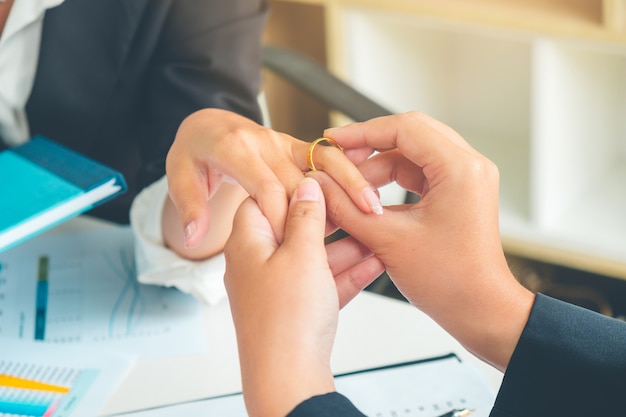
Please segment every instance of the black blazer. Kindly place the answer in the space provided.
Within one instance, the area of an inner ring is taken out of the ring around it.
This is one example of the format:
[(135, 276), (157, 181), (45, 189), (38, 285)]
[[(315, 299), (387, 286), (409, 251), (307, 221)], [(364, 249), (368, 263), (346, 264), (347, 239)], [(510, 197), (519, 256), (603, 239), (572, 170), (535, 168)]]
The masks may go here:
[(232, 110), (258, 121), (262, 118), (257, 103), (260, 74), (260, 42), (266, 16), (265, 0), (66, 0), (63, 4), (47, 11), (44, 18), (41, 48), (35, 81), (26, 109), (32, 135), (41, 134), (122, 171), (129, 186), (129, 192), (94, 210), (90, 214), (127, 224), (130, 204), (135, 195), (145, 186), (164, 175), (164, 161), (177, 129), (184, 117), (201, 108), (214, 107)]

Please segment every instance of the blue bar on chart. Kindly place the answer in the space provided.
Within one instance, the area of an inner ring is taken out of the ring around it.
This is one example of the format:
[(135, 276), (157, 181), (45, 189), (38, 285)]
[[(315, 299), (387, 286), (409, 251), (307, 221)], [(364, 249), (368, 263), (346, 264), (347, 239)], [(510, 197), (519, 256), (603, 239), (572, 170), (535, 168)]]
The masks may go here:
[(35, 328), (34, 339), (43, 341), (45, 338), (46, 317), (47, 311), (48, 295), (49, 285), (48, 278), (49, 264), (49, 260), (48, 256), (41, 256), (38, 260), (37, 286), (36, 297)]

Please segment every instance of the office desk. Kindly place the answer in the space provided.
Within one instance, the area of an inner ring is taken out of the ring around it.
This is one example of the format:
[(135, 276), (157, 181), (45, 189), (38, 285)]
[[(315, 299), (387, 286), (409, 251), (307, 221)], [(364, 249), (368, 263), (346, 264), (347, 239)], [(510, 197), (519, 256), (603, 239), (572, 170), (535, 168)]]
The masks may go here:
[[(495, 390), (499, 387), (502, 377), (501, 373), (475, 358), (429, 318), (407, 303), (364, 291), (342, 310), (332, 361), (333, 370), (338, 373), (454, 352), (484, 374)], [(128, 376), (103, 410), (105, 414), (116, 413), (177, 403), (240, 391), (240, 380), (235, 333), (228, 304), (225, 300), (218, 305), (204, 307), (204, 329), (197, 330), (206, 332), (208, 343), (207, 352), (201, 355), (138, 360)], [(84, 216), (66, 223), (48, 232), (49, 234), (105, 227), (105, 223)]]

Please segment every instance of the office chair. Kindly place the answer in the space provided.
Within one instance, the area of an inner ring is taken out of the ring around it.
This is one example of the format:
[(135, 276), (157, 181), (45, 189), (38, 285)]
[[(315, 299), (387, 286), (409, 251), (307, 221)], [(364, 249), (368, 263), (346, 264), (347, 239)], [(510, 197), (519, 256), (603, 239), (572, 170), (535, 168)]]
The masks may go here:
[(330, 108), (339, 112), (355, 121), (364, 121), (375, 117), (393, 114), (391, 112), (366, 96), (347, 83), (332, 74), (323, 66), (302, 54), (290, 49), (273, 45), (264, 45), (262, 52), (262, 62), (263, 66), (288, 81), (317, 99)]

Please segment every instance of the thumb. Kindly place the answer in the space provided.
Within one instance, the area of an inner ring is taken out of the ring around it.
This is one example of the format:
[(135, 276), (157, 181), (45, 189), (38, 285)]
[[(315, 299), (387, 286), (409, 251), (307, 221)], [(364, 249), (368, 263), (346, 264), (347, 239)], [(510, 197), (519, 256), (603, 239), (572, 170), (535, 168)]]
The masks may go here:
[[(207, 175), (198, 170), (191, 164), (183, 164), (179, 163), (176, 165), (168, 161), (167, 171), (168, 173), (167, 177), (169, 197), (174, 206), (181, 225), (182, 225), (184, 233), (184, 244), (186, 248), (195, 248), (200, 244), (208, 232), (210, 225), (210, 207), (209, 205), (210, 191), (219, 187), (219, 183), (209, 183), (209, 179)], [(169, 175), (174, 171), (177, 175)]]
[(207, 234), (210, 226), (210, 206), (208, 201), (201, 191), (191, 195), (191, 198), (184, 199), (174, 192), (170, 191), (169, 197), (175, 207), (178, 218), (183, 228), (184, 246), (188, 249), (197, 248)]
[(294, 245), (300, 248), (300, 253), (307, 253), (308, 255), (325, 256), (324, 240), (326, 225), (326, 209), (323, 194), (320, 186), (318, 182), (311, 178), (304, 178), (299, 184), (291, 200), (285, 228), (284, 246), (290, 246)]
[(268, 259), (278, 247), (278, 243), (268, 220), (261, 211), (255, 200), (248, 198), (242, 202), (234, 217), (232, 231), (224, 249), (227, 259), (227, 265), (229, 259), (239, 262), (251, 262)]

